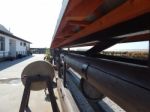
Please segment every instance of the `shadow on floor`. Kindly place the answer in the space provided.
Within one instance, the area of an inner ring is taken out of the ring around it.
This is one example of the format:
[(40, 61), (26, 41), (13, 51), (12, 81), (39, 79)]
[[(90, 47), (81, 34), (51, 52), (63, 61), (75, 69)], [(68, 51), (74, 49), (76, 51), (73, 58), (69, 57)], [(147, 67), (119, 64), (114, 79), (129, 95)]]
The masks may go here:
[(30, 58), (34, 56), (28, 56), (26, 57), (22, 57), (24, 58), (14, 60), (12, 61), (8, 61), (0, 62), (0, 71), (5, 69), (16, 64), (17, 64)]

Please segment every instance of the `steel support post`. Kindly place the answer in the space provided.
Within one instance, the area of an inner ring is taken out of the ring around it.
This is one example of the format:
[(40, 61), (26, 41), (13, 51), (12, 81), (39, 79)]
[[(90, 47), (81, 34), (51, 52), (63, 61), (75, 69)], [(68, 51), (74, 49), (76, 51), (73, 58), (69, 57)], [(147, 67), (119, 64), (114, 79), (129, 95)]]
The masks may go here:
[(25, 77), (26, 79), (26, 81), (23, 95), (21, 103), (19, 112), (25, 112), (23, 111), (27, 110), (25, 111), (30, 110), (28, 106), (29, 99), (30, 95), (30, 89), (32, 82), (44, 81), (46, 82), (50, 97), (51, 103), (52, 108), (53, 112), (59, 112), (58, 106), (57, 105), (56, 100), (53, 89), (52, 84), (52, 79), (48, 76), (42, 76), (38, 75), (36, 76), (31, 76)]

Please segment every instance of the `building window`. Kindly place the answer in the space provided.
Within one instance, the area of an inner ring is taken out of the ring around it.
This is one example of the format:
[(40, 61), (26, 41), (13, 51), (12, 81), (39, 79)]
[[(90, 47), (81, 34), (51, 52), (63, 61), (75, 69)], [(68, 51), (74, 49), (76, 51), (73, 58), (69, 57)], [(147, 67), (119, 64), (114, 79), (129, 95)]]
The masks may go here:
[(5, 38), (4, 37), (0, 37), (0, 51), (4, 51), (5, 49)]
[(26, 46), (26, 43), (24, 43), (24, 46)]
[(22, 46), (22, 42), (20, 42), (20, 46)]

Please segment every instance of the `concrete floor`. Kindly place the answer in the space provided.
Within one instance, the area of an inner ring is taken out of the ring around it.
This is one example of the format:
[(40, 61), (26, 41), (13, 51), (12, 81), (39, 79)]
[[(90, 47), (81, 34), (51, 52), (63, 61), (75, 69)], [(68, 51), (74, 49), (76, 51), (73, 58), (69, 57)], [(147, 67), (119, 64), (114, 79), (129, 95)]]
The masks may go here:
[[(22, 71), (23, 70), (25, 66), (34, 61), (41, 60), (43, 60), (44, 55), (33, 55), (33, 57), (27, 57), (20, 59), (12, 61), (2, 62), (0, 62), (0, 112), (18, 112), (19, 110), (22, 97), (24, 87), (21, 82), (20, 78)], [(45, 100), (45, 95), (43, 90), (39, 91), (32, 91), (30, 97), (29, 106), (32, 112), (51, 112), (51, 106), (50, 102)], [(55, 92), (56, 93), (56, 97), (57, 97), (57, 93)], [(56, 89), (55, 90), (56, 92)]]

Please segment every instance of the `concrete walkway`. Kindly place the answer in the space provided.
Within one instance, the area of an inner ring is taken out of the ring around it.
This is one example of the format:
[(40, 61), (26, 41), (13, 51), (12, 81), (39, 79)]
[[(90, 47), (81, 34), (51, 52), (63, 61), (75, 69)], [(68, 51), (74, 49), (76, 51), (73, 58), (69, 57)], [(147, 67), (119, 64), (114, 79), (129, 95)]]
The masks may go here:
[[(27, 57), (20, 59), (12, 61), (2, 62), (0, 62), (0, 112), (18, 112), (19, 110), (22, 97), (24, 87), (23, 86), (21, 82), (20, 78), (22, 71), (23, 70), (25, 66), (34, 61), (41, 60), (43, 60), (44, 55), (33, 55), (33, 57)], [(45, 100), (45, 95), (43, 90), (39, 91), (33, 91), (31, 92), (29, 106), (32, 112), (51, 112), (51, 106), (50, 102)], [(57, 98), (57, 95), (56, 96)]]

